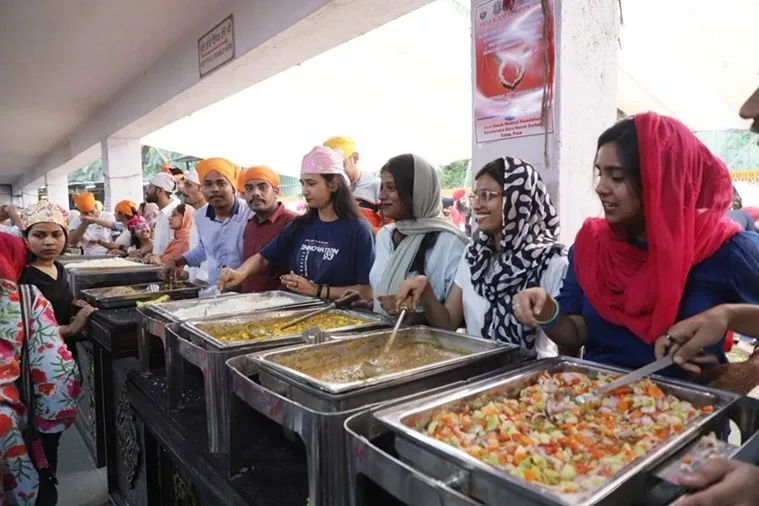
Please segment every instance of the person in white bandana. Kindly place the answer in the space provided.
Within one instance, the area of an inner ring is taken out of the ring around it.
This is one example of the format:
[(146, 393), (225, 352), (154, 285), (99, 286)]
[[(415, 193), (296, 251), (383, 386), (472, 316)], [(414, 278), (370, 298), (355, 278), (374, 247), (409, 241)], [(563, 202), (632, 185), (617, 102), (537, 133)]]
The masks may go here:
[(164, 172), (156, 173), (151, 179), (146, 194), (146, 201), (150, 203), (154, 203), (160, 208), (154, 227), (154, 239), (153, 254), (161, 256), (171, 240), (172, 236), (172, 232), (169, 227), (169, 217), (180, 201), (173, 196), (176, 191), (176, 182), (173, 176)]

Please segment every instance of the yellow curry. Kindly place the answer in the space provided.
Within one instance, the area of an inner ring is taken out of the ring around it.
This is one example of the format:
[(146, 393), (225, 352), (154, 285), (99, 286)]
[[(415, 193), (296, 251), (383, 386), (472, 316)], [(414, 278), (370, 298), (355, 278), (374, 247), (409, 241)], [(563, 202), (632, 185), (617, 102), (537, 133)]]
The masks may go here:
[(370, 320), (336, 313), (325, 313), (311, 318), (283, 330), (280, 328), (297, 318), (297, 316), (291, 316), (257, 320), (241, 323), (220, 323), (196, 325), (199, 329), (219, 340), (228, 342), (249, 341), (256, 341), (279, 337), (298, 335), (309, 328), (314, 327), (324, 330), (329, 330), (365, 324)]

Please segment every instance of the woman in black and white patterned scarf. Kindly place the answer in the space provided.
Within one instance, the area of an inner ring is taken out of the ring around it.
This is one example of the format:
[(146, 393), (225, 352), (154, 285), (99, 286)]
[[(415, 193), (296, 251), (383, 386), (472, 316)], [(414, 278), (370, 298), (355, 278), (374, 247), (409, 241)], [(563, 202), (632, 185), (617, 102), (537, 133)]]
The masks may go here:
[(482, 335), (499, 341), (517, 344), (530, 350), (535, 347), (536, 331), (525, 327), (517, 321), (512, 312), (512, 298), (520, 291), (528, 287), (540, 286), (542, 277), (555, 257), (565, 258), (565, 247), (558, 242), (559, 219), (546, 188), (537, 171), (528, 163), (518, 159), (507, 157), (492, 162), (483, 168), (478, 175), (478, 181), (486, 176), (502, 188), (501, 204), (502, 214), (500, 230), (489, 230), (486, 223), (481, 223), (479, 235), (467, 249), (466, 258), (470, 268), (472, 284), (476, 292), (489, 302), (482, 329)]
[(526, 287), (543, 286), (549, 293), (558, 294), (568, 265), (564, 246), (558, 242), (559, 220), (545, 185), (536, 170), (528, 163), (518, 159), (506, 157), (497, 159), (485, 165), (476, 175), (472, 206), (478, 231), (460, 262), (454, 283), (445, 302), (441, 304), (429, 295), (427, 278), (420, 276), (406, 280), (396, 296), (401, 300), (410, 293), (423, 305), (426, 318), (431, 325), (443, 328), (456, 329), (465, 321), (467, 334), (518, 345), (523, 348), (536, 351), (542, 357), (557, 355), (556, 347), (542, 331), (525, 327), (513, 317), (512, 298)]

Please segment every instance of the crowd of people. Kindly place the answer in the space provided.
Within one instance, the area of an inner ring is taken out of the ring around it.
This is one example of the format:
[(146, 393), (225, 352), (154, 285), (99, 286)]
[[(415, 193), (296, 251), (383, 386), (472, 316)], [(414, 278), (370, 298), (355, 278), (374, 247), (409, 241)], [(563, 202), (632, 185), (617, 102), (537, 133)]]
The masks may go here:
[[(306, 209), (298, 214), (282, 204), (279, 175), (265, 164), (241, 170), (226, 158), (205, 158), (187, 173), (171, 167), (151, 178), (142, 203), (119, 201), (110, 214), (87, 192), (74, 196), (75, 213), (51, 202), (39, 202), (20, 213), (12, 207), (2, 209), (5, 224), (0, 234), (0, 312), (14, 317), (1, 320), (0, 427), (7, 504), (34, 504), (56, 467), (58, 437), (74, 418), (78, 384), (73, 346), (95, 308), (72, 297), (59, 257), (67, 247), (80, 247), (85, 255), (126, 256), (162, 266), (166, 276), (189, 278), (219, 289), (253, 292), (283, 289), (333, 302), (351, 291), (360, 294), (359, 307), (395, 316), (403, 306), (412, 308), (411, 321), (516, 345), (542, 356), (572, 355), (609, 365), (638, 368), (671, 351), (677, 364), (663, 374), (698, 382), (715, 381), (718, 386), (744, 393), (759, 384), (759, 374), (735, 383), (704, 373), (715, 361), (729, 379), (727, 331), (759, 336), (759, 237), (726, 213), (733, 206), (734, 194), (728, 170), (681, 122), (652, 112), (620, 120), (599, 136), (595, 156), (596, 189), (605, 217), (587, 219), (570, 247), (559, 242), (559, 216), (539, 172), (527, 161), (506, 155), (477, 168), (469, 207), (463, 190), (448, 203), (442, 197), (437, 169), (416, 153), (391, 157), (376, 176), (359, 170), (359, 152), (350, 137), (334, 137), (315, 147), (302, 158), (300, 178)], [(737, 488), (759, 477), (756, 467), (715, 460), (695, 475), (683, 478), (683, 486), (702, 490), (685, 498), (682, 504), (757, 504), (756, 491)], [(33, 423), (49, 465), (32, 462), (24, 438), (24, 408), (16, 388), (25, 341), (29, 341), (36, 408)], [(759, 92), (744, 105), (743, 116), (759, 118)]]

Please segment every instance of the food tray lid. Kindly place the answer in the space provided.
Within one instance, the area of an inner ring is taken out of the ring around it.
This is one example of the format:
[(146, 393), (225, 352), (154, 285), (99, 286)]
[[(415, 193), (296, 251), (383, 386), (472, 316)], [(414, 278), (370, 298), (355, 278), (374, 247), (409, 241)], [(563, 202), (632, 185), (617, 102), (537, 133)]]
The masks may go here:
[[(302, 354), (312, 355), (321, 353), (333, 356), (342, 351), (344, 355), (355, 357), (358, 352), (368, 359), (374, 358), (385, 341), (392, 333), (391, 329), (364, 332), (359, 335), (314, 345), (306, 345), (285, 350), (276, 350), (250, 355), (250, 359), (267, 368), (273, 369), (299, 382), (307, 384), (335, 395), (381, 384), (399, 381), (418, 374), (445, 368), (461, 367), (490, 355), (500, 353), (508, 353), (520, 348), (515, 345), (496, 342), (449, 331), (423, 326), (415, 326), (399, 330), (399, 336), (406, 335), (420, 342), (433, 342), (446, 348), (470, 352), (465, 355), (397, 372), (385, 374), (366, 379), (343, 383), (332, 383), (321, 380), (301, 371), (289, 367), (276, 360), (279, 358)], [(382, 336), (386, 338), (373, 343)]]
[[(294, 319), (320, 308), (316, 307), (301, 307), (299, 308), (278, 308), (273, 310), (256, 312), (234, 317), (221, 317), (205, 318), (185, 321), (181, 328), (218, 348), (224, 348), (247, 347), (257, 342), (270, 344), (281, 341), (291, 341), (302, 338), (302, 334), (295, 334), (279, 336), (274, 338), (257, 340), (237, 341), (232, 342), (222, 341), (202, 330), (198, 325), (207, 325), (217, 323), (242, 323), (273, 318), (290, 317)], [(340, 314), (365, 319), (367, 323), (332, 329), (329, 332), (336, 333), (364, 329), (388, 323), (388, 318), (381, 315), (351, 310), (333, 309), (327, 313)]]
[[(176, 301), (153, 305), (152, 310), (173, 321), (199, 321), (205, 319), (216, 319), (224, 316), (259, 313), (263, 311), (278, 310), (297, 307), (315, 306), (323, 303), (320, 299), (283, 291), (269, 291), (257, 293), (222, 295), (218, 297), (188, 301)], [(183, 316), (182, 313), (190, 309), (205, 310), (213, 310), (218, 308), (219, 312), (214, 312), (209, 316)], [(267, 300), (272, 300), (272, 305), (262, 308), (245, 310), (244, 306), (246, 302), (251, 304), (260, 303)], [(275, 304), (276, 300), (286, 299), (290, 302)]]
[(711, 404), (715, 409), (710, 413), (704, 414), (689, 422), (681, 433), (653, 448), (649, 453), (625, 466), (613, 477), (597, 488), (579, 494), (565, 494), (529, 483), (505, 471), (485, 463), (452, 446), (436, 440), (408, 426), (403, 420), (417, 416), (417, 423), (424, 423), (429, 415), (445, 406), (455, 405), (472, 400), (483, 394), (514, 393), (533, 383), (534, 378), (543, 371), (558, 372), (565, 370), (583, 372), (592, 376), (599, 374), (624, 374), (630, 371), (621, 368), (599, 364), (571, 357), (556, 358), (539, 360), (531, 364), (473, 384), (457, 388), (452, 391), (435, 394), (423, 401), (389, 403), (375, 412), (374, 416), (384, 425), (394, 432), (437, 454), (440, 458), (494, 479), (509, 488), (516, 488), (533, 496), (550, 498), (549, 503), (569, 505), (589, 505), (601, 500), (639, 472), (662, 458), (671, 455), (697, 435), (699, 430), (741, 397), (739, 395), (695, 384), (654, 375), (649, 378), (665, 391), (697, 405)]

